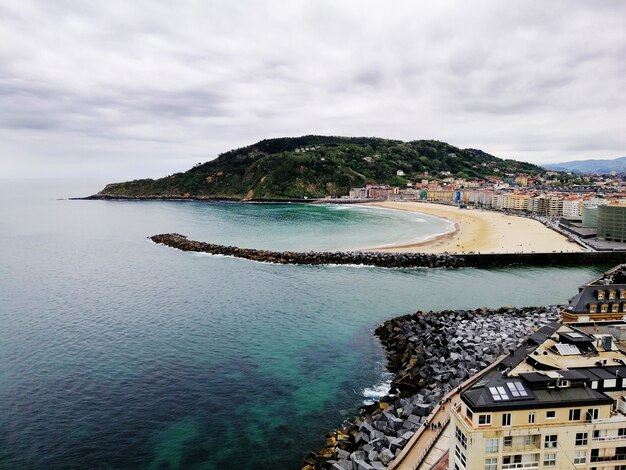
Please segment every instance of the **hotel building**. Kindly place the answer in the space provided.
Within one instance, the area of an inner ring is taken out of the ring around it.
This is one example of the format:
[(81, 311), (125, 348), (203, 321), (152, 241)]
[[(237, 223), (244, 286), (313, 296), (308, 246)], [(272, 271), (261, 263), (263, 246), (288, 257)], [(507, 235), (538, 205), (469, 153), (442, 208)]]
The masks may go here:
[[(478, 381), (460, 394), (460, 401), (453, 406), (451, 420), (452, 428), (448, 468), (452, 470), (565, 469), (595, 469), (626, 470), (626, 344), (626, 324), (623, 320), (622, 302), (626, 302), (626, 273), (623, 265), (608, 272), (602, 277), (583, 287), (564, 313), (573, 323), (554, 322), (540, 329)], [(613, 304), (620, 306), (614, 313)]]

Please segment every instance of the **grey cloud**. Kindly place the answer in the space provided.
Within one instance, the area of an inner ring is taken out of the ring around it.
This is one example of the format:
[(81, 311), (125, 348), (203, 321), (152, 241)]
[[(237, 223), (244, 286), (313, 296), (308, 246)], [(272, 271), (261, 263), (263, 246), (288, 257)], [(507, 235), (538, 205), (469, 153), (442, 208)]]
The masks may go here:
[(93, 1), (0, 0), (0, 37), (9, 38), (0, 44), (0, 171), (31, 174), (33, 162), (46, 158), (84, 167), (87, 174), (104, 158), (128, 163), (116, 166), (116, 177), (143, 177), (141, 167), (170, 174), (174, 165), (181, 171), (203, 158), (268, 137), (314, 133), (378, 136), (403, 139), (436, 138), (463, 147), (477, 147), (498, 155), (535, 161), (623, 155), (626, 137), (622, 116), (626, 114), (624, 87), (626, 36), (622, 23), (626, 13), (626, 2), (515, 1), (478, 0), (469, 4), (449, 1), (395, 2), (393, 9), (371, 0), (273, 2), (268, 0), (235, 2)]

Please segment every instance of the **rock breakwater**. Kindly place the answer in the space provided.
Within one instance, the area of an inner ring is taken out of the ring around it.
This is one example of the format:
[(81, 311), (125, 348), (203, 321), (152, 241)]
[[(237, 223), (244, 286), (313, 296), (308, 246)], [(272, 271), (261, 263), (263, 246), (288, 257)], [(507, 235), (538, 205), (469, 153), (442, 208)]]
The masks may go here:
[(335, 264), (340, 265), (354, 264), (393, 268), (410, 267), (458, 267), (462, 265), (462, 258), (444, 254), (402, 253), (389, 253), (344, 251), (326, 252), (299, 252), (287, 251), (281, 252), (243, 248), (214, 244), (191, 240), (180, 234), (171, 233), (155, 235), (149, 238), (154, 242), (175, 248), (180, 250), (230, 256), (257, 261), (284, 264), (321, 265)]
[(326, 469), (339, 470), (359, 470), (384, 469), (396, 457), (418, 429), (424, 425), (426, 418), (447, 393), (503, 355), (515, 349), (524, 342), (528, 335), (559, 318), (559, 307), (527, 308), (503, 307), (495, 310), (491, 309), (421, 312), (389, 320), (375, 330), (387, 351), (388, 369), (394, 373), (390, 394), (372, 405), (363, 407), (359, 416), (348, 426), (327, 434), (326, 447), (306, 458), (302, 470)]
[(235, 247), (190, 240), (186, 236), (174, 233), (150, 236), (151, 241), (185, 251), (189, 251), (236, 257), (256, 261), (283, 264), (322, 265), (365, 265), (389, 268), (412, 268), (416, 267), (433, 268), (455, 268), (466, 267), (487, 268), (520, 265), (534, 265), (538, 266), (592, 264), (606, 263), (619, 264), (626, 262), (626, 252), (573, 252), (551, 253), (512, 253), (440, 254), (356, 251), (315, 252), (273, 251)]

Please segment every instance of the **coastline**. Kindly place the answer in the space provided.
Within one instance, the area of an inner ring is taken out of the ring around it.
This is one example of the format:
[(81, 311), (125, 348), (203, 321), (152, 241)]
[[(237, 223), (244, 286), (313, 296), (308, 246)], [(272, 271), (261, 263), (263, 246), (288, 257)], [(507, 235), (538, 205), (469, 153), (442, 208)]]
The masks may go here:
[(402, 244), (380, 247), (368, 247), (361, 251), (393, 252), (410, 253), (414, 252), (429, 253), (517, 253), (582, 252), (584, 248), (533, 219), (477, 209), (460, 209), (454, 206), (432, 203), (408, 202), (394, 202), (386, 201), (363, 204), (367, 206), (420, 213), (441, 218), (454, 224), (455, 230), (416, 243)]
[[(459, 386), (466, 386), (478, 372), (492, 367), (512, 349), (519, 347), (533, 332), (558, 320), (560, 308), (556, 306), (515, 308), (510, 306), (494, 309), (422, 311), (387, 320), (374, 331), (386, 351), (387, 368), (393, 375), (390, 391), (370, 405), (362, 406), (359, 415), (348, 421), (348, 425), (326, 434), (326, 446), (316, 452), (311, 452), (303, 462), (302, 470), (314, 470), (348, 468), (358, 468), (396, 468), (412, 450), (411, 448), (422, 433), (437, 434), (443, 429), (428, 431), (424, 423), (432, 422), (435, 416), (446, 414), (443, 399), (454, 394)], [(489, 335), (499, 340), (485, 347), (483, 340)], [(447, 366), (442, 367), (442, 358)], [(445, 413), (439, 412), (440, 406)]]

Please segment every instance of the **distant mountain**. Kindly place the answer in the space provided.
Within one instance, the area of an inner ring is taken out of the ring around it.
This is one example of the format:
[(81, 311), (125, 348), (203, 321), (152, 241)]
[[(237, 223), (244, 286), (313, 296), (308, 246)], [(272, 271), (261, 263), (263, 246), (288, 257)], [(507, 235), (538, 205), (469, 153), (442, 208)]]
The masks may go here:
[(589, 160), (573, 161), (547, 165), (543, 165), (543, 167), (550, 170), (577, 173), (609, 174), (614, 171), (617, 173), (626, 173), (626, 157), (619, 157), (621, 158), (598, 160)]
[(159, 179), (145, 179), (107, 185), (96, 197), (151, 197), (227, 197), (243, 199), (280, 199), (347, 195), (351, 187), (358, 187), (370, 182), (398, 185), (421, 179), (424, 172), (434, 176), (449, 175), (470, 179), (491, 176), (503, 176), (507, 173), (534, 175), (544, 173), (543, 169), (535, 165), (511, 160), (504, 160), (475, 149), (460, 149), (446, 143), (432, 140), (422, 140), (409, 142), (365, 137), (354, 138), (310, 135), (304, 137), (268, 139), (249, 146), (224, 153), (214, 160), (200, 164), (183, 173), (178, 173)]

